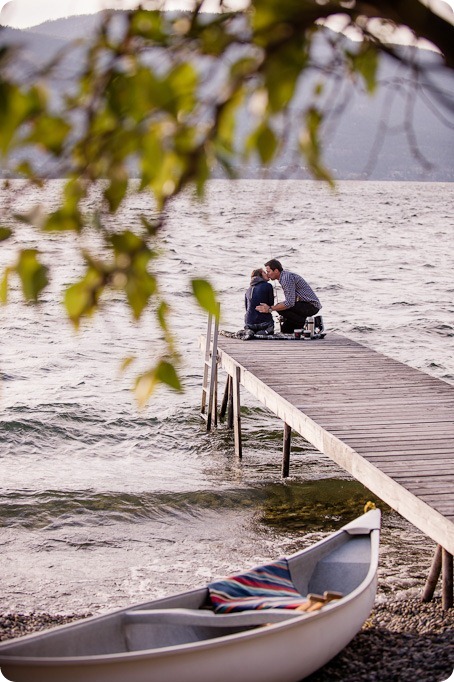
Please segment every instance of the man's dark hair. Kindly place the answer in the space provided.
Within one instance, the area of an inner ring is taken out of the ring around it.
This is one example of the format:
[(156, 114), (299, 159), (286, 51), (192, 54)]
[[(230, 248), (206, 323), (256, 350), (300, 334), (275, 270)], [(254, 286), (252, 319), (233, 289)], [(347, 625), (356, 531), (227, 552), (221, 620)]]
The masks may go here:
[(272, 270), (279, 270), (279, 272), (283, 272), (283, 267), (279, 261), (275, 259), (272, 259), (265, 263), (265, 267), (268, 266)]

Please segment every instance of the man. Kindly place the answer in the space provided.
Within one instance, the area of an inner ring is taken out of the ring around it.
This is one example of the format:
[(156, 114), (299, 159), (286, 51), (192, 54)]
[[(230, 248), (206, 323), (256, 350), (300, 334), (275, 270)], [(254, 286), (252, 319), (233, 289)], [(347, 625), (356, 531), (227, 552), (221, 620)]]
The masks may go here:
[(267, 276), (271, 280), (278, 280), (283, 290), (285, 298), (284, 301), (271, 306), (266, 303), (260, 303), (255, 309), (260, 312), (265, 313), (276, 311), (285, 319), (280, 329), (284, 333), (293, 333), (295, 329), (303, 328), (307, 317), (314, 315), (319, 311), (322, 306), (318, 298), (309, 285), (302, 277), (297, 274), (284, 270), (280, 262), (276, 259), (272, 259), (265, 264)]

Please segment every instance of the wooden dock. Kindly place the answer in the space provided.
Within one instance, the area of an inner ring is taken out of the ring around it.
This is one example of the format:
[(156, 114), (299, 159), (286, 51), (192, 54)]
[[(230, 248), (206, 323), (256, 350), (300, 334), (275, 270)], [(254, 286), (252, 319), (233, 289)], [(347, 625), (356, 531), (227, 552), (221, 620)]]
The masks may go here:
[(239, 385), (243, 387), (284, 422), (284, 447), (283, 474), (288, 475), (291, 429), (300, 434), (316, 448), (328, 456), (390, 506), (437, 543), (443, 550), (434, 561), (432, 580), (443, 562), (444, 604), (452, 605), (452, 557), (454, 550), (454, 386), (372, 350), (341, 335), (330, 333), (325, 339), (292, 341), (264, 340), (244, 341), (219, 335), (217, 341), (217, 365), (229, 374), (223, 407), (229, 394), (234, 411), (230, 421), (235, 428), (235, 448), (241, 457), (241, 430), (239, 406)]

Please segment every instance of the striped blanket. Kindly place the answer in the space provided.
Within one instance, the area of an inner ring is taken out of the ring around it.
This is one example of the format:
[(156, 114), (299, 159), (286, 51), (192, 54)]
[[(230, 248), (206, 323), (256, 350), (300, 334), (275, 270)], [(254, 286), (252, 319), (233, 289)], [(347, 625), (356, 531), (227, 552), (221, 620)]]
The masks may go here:
[(288, 566), (287, 560), (283, 558), (270, 564), (255, 568), (248, 572), (227, 578), (208, 585), (211, 602), (216, 613), (228, 613), (246, 610), (278, 608), (283, 609), (293, 609), (307, 602), (307, 598), (303, 597), (296, 589), (292, 582)]

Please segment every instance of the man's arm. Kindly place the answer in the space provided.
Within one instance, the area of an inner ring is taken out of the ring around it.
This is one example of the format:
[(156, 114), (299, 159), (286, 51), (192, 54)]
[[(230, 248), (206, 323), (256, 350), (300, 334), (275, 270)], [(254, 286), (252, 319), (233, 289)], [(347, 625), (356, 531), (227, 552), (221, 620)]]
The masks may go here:
[(282, 310), (288, 309), (288, 305), (287, 307), (284, 302), (280, 302), (282, 303), (273, 304), (271, 307), (268, 303), (261, 303), (260, 305), (256, 306), (256, 310), (260, 312), (265, 313), (276, 311), (278, 312)]

